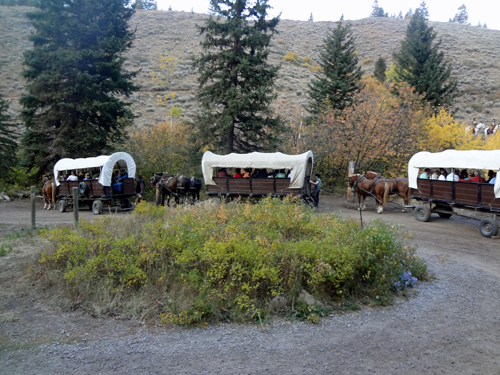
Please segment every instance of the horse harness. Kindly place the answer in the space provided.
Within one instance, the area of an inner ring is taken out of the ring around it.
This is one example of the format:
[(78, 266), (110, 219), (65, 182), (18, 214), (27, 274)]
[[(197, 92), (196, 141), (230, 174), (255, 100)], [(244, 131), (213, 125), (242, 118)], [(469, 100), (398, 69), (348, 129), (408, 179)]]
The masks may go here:
[(377, 196), (373, 194), (373, 191), (375, 187), (379, 182), (384, 182), (385, 184), (386, 179), (383, 179), (381, 175), (379, 174), (373, 179), (373, 183), (370, 191), (368, 191), (362, 188), (359, 184), (361, 181), (361, 185), (364, 181), (370, 180), (363, 174), (358, 176), (352, 187), (352, 191), (355, 192), (355, 189), (362, 191), (371, 196), (377, 201), (380, 203), (382, 203), (377, 197)]

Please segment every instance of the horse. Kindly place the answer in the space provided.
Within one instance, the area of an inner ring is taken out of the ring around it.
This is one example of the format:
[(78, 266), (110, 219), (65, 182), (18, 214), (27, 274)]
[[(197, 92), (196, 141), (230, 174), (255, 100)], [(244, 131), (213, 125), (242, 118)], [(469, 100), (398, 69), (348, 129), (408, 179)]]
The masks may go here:
[(383, 177), (373, 172), (369, 172), (369, 176), (371, 177), (375, 174), (375, 178), (369, 178), (365, 175), (355, 174), (349, 177), (349, 185), (353, 191), (357, 193), (359, 204), (360, 202), (360, 209), (364, 211), (366, 207), (365, 200), (367, 196), (371, 196), (375, 198), (377, 205), (377, 213), (382, 214), (384, 206), (387, 202), (389, 186)]
[(163, 174), (156, 186), (157, 190), (156, 195), (156, 206), (160, 205), (164, 206), (165, 198), (166, 194), (168, 197), (167, 202), (167, 206), (170, 206), (170, 195), (172, 194), (175, 198), (175, 202), (179, 205), (179, 195), (177, 194), (177, 190), (178, 176), (168, 176), (167, 174)]
[(191, 192), (192, 198), (192, 205), (196, 200), (200, 201), (200, 192), (202, 185), (202, 181), (195, 177), (186, 177), (182, 175), (178, 177), (177, 188), (177, 194), (184, 200), (188, 192)]
[[(409, 206), (409, 182), (407, 178), (403, 177), (395, 177), (397, 178), (385, 180), (389, 187), (388, 194), (399, 194), (403, 198), (405, 206)], [(403, 208), (402, 211), (407, 212), (406, 208)]]
[(44, 205), (43, 209), (51, 210), (52, 206), (52, 205), (56, 205), (56, 189), (57, 189), (54, 181), (50, 181), (50, 180), (47, 176), (43, 176), (42, 179), (42, 195), (44, 199)]
[(481, 131), (485, 133), (486, 136), (487, 127), (484, 123), (480, 123), (476, 125), (470, 125), (465, 128), (465, 133), (468, 134), (473, 134), (475, 137)]

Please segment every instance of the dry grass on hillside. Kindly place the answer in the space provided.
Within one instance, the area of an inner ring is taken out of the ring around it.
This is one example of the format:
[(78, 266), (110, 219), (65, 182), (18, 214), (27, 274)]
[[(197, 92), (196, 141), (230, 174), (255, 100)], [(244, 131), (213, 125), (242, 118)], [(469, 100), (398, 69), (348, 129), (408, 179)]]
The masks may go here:
[[(195, 27), (204, 23), (207, 15), (185, 12), (151, 11), (140, 10), (132, 19), (131, 27), (137, 30), (134, 48), (128, 52), (127, 69), (140, 70), (137, 81), (141, 88), (131, 99), (134, 112), (140, 117), (136, 120), (139, 126), (151, 126), (165, 119), (167, 109), (156, 106), (156, 99), (163, 96), (161, 89), (154, 88), (148, 73), (158, 67), (160, 56), (164, 50), (178, 57), (179, 61), (174, 87), (178, 99), (177, 104), (184, 108), (185, 117), (191, 117), (196, 111), (197, 74), (191, 67), (190, 61), (192, 56), (200, 53), (200, 36)], [(500, 117), (500, 63), (498, 59), (500, 55), (500, 31), (450, 23), (431, 22), (442, 41), (441, 47), (453, 65), (453, 74), (458, 78), (460, 94), (456, 106), (456, 118), (468, 122), (475, 116), (481, 121), (487, 122)], [(299, 113), (307, 100), (307, 91), (327, 31), (334, 26), (335, 22), (318, 22), (282, 20), (279, 25), (279, 34), (272, 40), (270, 58), (272, 64), (281, 64), (280, 78), (275, 82), (278, 93), (277, 110), (289, 117)], [(31, 46), (27, 38), (30, 31), (29, 25), (23, 14), (31, 8), (22, 7), (1, 7), (0, 20), (0, 43), (3, 47), (0, 53), (0, 92), (4, 97), (12, 100), (11, 109), (15, 115), (20, 111), (18, 100), (24, 88), (24, 83), (21, 75), (22, 53)], [(378, 56), (385, 57), (389, 66), (393, 53), (398, 49), (406, 31), (407, 20), (391, 18), (368, 18), (352, 22), (360, 63), (365, 74), (371, 74)], [(298, 55), (296, 61), (285, 61), (284, 57), (289, 51)]]

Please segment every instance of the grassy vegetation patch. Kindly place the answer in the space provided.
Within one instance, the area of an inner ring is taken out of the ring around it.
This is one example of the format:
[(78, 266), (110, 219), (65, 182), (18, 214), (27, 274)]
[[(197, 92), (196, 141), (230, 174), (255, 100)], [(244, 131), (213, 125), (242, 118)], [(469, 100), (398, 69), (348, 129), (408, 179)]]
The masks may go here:
[[(281, 298), (288, 313), (303, 317), (313, 314), (313, 321), (321, 310), (352, 298), (390, 299), (396, 289), (395, 285), (404, 271), (421, 280), (426, 274), (426, 265), (414, 255), (414, 248), (406, 244), (398, 228), (376, 221), (362, 229), (357, 222), (334, 215), (319, 215), (292, 199), (278, 199), (266, 198), (255, 204), (237, 203), (170, 209), (141, 203), (130, 218), (105, 217), (91, 223), (82, 221), (79, 230), (56, 228), (44, 233), (48, 245), (39, 255), (36, 274), (41, 276), (46, 287), (64, 288), (77, 301), (75, 306), (113, 315), (161, 318), (163, 322), (182, 324), (201, 324), (211, 320), (260, 321), (270, 314), (270, 303), (277, 298)], [(299, 305), (297, 297), (304, 288), (324, 307)]]

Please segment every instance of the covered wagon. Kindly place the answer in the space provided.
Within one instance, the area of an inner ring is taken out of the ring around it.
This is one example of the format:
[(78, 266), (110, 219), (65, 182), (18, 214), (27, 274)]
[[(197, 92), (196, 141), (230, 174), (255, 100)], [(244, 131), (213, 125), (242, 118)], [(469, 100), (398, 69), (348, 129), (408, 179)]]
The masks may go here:
[[(136, 165), (132, 157), (127, 152), (118, 152), (111, 155), (102, 155), (97, 157), (73, 159), (66, 158), (58, 161), (54, 166), (54, 179), (57, 186), (57, 198), (59, 211), (64, 212), (68, 206), (73, 206), (73, 201), (72, 188), (77, 186), (79, 205), (87, 205), (92, 208), (93, 214), (100, 214), (105, 206), (119, 207), (123, 211), (134, 209), (129, 198), (135, 195), (135, 190), (134, 179), (136, 171)], [(73, 181), (61, 180), (62, 174), (66, 174), (70, 171), (95, 171), (98, 177), (85, 180)], [(128, 177), (124, 178), (117, 184), (113, 179), (113, 172), (115, 168), (119, 169), (123, 169), (127, 171)]]
[[(204, 154), (202, 161), (202, 169), (208, 196), (231, 197), (239, 196), (246, 197), (270, 195), (276, 196), (297, 195), (307, 195), (309, 191), (309, 181), (311, 177), (313, 165), (313, 154), (311, 150), (299, 155), (288, 155), (281, 153), (262, 153), (256, 152), (245, 154), (232, 153), (225, 155), (218, 155), (208, 151)], [(222, 168), (236, 168), (251, 169), (280, 170), (286, 171), (285, 177), (254, 178), (214, 177), (215, 173)]]
[[(411, 197), (421, 203), (415, 207), (415, 217), (421, 221), (429, 221), (432, 213), (436, 213), (443, 218), (448, 218), (462, 211), (455, 209), (463, 209), (469, 211), (477, 211), (482, 219), (479, 225), (480, 232), (483, 236), (490, 237), (496, 235), (498, 231), (498, 223), (497, 218), (500, 213), (500, 179), (498, 179), (498, 171), (500, 167), (500, 150), (484, 151), (475, 150), (467, 151), (448, 150), (439, 153), (421, 152), (414, 155), (409, 161), (408, 169), (409, 186), (412, 190)], [(480, 171), (491, 170), (496, 171), (497, 180), (494, 184), (463, 181), (445, 181), (419, 178), (419, 170), (425, 168), (437, 168), (466, 169)]]

